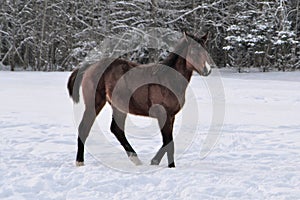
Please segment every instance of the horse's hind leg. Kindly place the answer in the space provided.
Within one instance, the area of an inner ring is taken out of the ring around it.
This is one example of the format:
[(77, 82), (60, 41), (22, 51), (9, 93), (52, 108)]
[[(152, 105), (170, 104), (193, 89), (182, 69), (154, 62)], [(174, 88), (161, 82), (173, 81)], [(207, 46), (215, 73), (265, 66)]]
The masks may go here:
[(85, 110), (84, 114), (79, 126), (78, 131), (78, 140), (77, 138), (78, 147), (76, 159), (76, 166), (80, 166), (84, 165), (84, 145), (86, 140), (88, 136), (92, 126), (95, 120), (96, 116), (95, 111), (93, 110), (88, 109), (86, 110)]
[(106, 101), (104, 97), (100, 99), (101, 98), (96, 97), (95, 107), (91, 108), (86, 108), (85, 113), (84, 111), (83, 117), (79, 126), (78, 131), (78, 147), (76, 159), (76, 166), (83, 166), (84, 164), (84, 145), (86, 140), (88, 136), (92, 126), (97, 116), (103, 107), (105, 105)]
[(132, 162), (136, 165), (140, 165), (142, 164), (133, 148), (132, 147), (129, 143), (125, 135), (124, 129), (125, 125), (125, 122), (127, 114), (121, 112), (115, 108), (113, 108), (113, 114), (112, 121), (110, 129), (111, 131), (116, 137), (125, 150), (128, 156)]

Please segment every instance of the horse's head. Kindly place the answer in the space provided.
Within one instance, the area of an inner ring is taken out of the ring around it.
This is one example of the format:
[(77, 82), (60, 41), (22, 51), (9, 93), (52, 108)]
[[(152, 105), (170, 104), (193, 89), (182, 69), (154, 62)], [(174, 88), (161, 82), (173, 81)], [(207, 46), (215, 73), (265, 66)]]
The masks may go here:
[(183, 38), (187, 43), (187, 50), (186, 61), (187, 67), (198, 72), (199, 74), (203, 76), (208, 76), (211, 72), (213, 66), (214, 68), (215, 64), (213, 60), (212, 60), (207, 51), (205, 48), (205, 45), (207, 41), (208, 37), (208, 33), (205, 35), (199, 38), (195, 36), (184, 32), (183, 34)]

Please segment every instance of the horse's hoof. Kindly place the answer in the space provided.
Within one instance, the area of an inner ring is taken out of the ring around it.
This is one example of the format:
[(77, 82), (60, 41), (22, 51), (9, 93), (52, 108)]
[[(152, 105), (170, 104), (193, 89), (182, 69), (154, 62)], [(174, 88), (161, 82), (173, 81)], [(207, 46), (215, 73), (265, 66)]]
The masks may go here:
[(167, 166), (170, 168), (175, 168), (175, 164), (173, 163), (172, 163)]
[(138, 165), (142, 165), (142, 163), (138, 157), (136, 156), (129, 156), (129, 158), (134, 164), (138, 166)]
[(77, 167), (84, 166), (84, 162), (82, 162), (76, 161), (76, 165)]
[(159, 165), (159, 161), (154, 159), (151, 160), (151, 165)]

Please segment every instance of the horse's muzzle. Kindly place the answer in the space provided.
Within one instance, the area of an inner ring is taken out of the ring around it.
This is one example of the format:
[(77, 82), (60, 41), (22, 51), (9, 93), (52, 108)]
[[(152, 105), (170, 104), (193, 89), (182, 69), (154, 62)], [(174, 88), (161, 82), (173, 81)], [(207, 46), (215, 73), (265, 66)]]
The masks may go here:
[(202, 74), (203, 76), (207, 76), (210, 75), (210, 74), (212, 70), (212, 69), (211, 65), (207, 62), (205, 62), (205, 67), (203, 69), (203, 73)]
[(211, 74), (212, 70), (210, 67), (209, 70), (206, 66), (203, 70), (202, 76), (207, 76)]

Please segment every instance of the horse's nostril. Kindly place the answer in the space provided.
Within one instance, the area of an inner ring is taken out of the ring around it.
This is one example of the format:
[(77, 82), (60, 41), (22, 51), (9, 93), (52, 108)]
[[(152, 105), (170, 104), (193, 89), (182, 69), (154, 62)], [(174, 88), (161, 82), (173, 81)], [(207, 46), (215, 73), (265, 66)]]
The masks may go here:
[(211, 69), (207, 69), (207, 68), (206, 66), (203, 70), (203, 76), (207, 76), (210, 75), (210, 74), (212, 70)]
[(206, 67), (204, 67), (204, 73), (208, 73), (209, 69)]
[(208, 71), (206, 67), (204, 67), (203, 71), (205, 76), (206, 73), (207, 74)]

